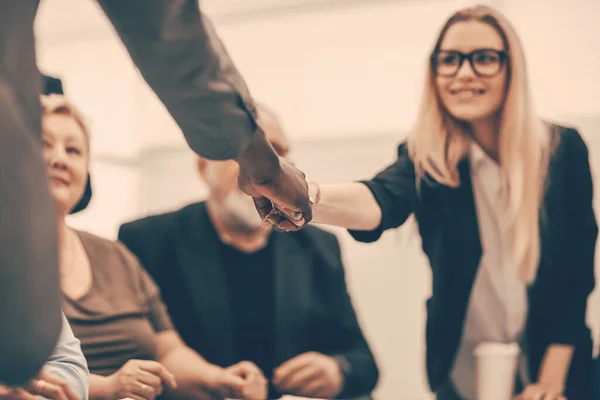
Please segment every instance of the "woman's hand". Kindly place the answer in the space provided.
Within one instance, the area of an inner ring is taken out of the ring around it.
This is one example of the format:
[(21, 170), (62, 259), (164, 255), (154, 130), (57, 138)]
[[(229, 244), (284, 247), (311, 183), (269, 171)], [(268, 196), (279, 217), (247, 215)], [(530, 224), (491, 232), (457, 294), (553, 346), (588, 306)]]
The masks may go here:
[(538, 383), (528, 385), (522, 393), (515, 398), (515, 400), (568, 400), (562, 395), (563, 389), (557, 385), (545, 384)]
[(108, 377), (108, 389), (109, 397), (115, 399), (130, 398), (136, 400), (152, 400), (161, 394), (165, 385), (170, 389), (175, 389), (177, 386), (174, 376), (159, 363), (154, 361), (138, 360), (130, 360), (114, 374)]
[(24, 387), (12, 388), (0, 385), (0, 399), (5, 400), (35, 400), (39, 398), (38, 396), (51, 400), (80, 400), (78, 396), (68, 384), (66, 381), (46, 372), (41, 372), (37, 379), (32, 380), (30, 384)]

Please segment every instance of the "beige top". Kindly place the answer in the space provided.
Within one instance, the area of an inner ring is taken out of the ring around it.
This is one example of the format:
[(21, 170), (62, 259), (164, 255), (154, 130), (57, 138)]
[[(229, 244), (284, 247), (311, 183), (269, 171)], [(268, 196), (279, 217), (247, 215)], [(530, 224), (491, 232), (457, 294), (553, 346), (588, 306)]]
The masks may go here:
[(73, 300), (63, 294), (63, 310), (69, 321), (75, 335), (79, 339), (91, 373), (107, 376), (117, 371), (130, 359), (139, 359), (154, 360), (156, 356), (155, 333), (173, 329), (171, 321), (156, 284), (142, 267), (136, 257), (119, 242), (110, 241), (84, 232), (77, 232), (89, 258), (92, 271), (92, 284), (90, 290), (79, 299)]

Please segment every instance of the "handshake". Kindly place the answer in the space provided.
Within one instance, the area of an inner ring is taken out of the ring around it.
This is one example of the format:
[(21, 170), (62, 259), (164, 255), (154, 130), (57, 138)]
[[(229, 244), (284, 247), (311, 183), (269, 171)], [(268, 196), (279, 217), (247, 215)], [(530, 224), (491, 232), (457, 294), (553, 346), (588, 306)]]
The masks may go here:
[(240, 187), (244, 192), (252, 197), (257, 210), (260, 216), (266, 224), (270, 224), (275, 230), (283, 232), (295, 231), (300, 229), (311, 221), (313, 217), (312, 208), (319, 202), (320, 192), (318, 184), (314, 182), (307, 182), (304, 173), (296, 168), (293, 163), (282, 157), (278, 157), (278, 163), (270, 174), (263, 179), (257, 179), (253, 176), (254, 170), (250, 167), (245, 167), (241, 162), (238, 182)]

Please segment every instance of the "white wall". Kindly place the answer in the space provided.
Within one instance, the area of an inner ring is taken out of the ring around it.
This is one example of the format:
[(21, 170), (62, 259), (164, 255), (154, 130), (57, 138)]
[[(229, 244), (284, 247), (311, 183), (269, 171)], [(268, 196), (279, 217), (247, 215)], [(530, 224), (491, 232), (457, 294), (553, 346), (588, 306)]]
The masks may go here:
[(110, 237), (114, 235), (120, 221), (138, 212), (140, 171), (137, 165), (142, 144), (140, 139), (142, 133), (137, 112), (136, 88), (141, 85), (137, 71), (103, 15), (94, 1), (81, 1), (49, 0), (41, 3), (36, 26), (39, 41), (38, 62), (42, 72), (62, 78), (65, 90), (73, 102), (80, 108), (86, 119), (91, 131), (91, 150), (94, 158), (91, 167), (94, 195), (89, 208), (72, 219), (73, 225), (91, 230), (101, 235)]
[(543, 114), (551, 117), (594, 114), (600, 112), (600, 52), (596, 51), (597, 39), (600, 35), (600, 27), (596, 22), (600, 12), (600, 2), (593, 0), (530, 0), (524, 1), (512, 0), (503, 2), (506, 13), (517, 29), (523, 41), (529, 66), (533, 92), (536, 98), (539, 111)]
[[(224, 2), (210, 0), (206, 5), (216, 16), (217, 29), (255, 96), (278, 111), (294, 144), (294, 161), (312, 177), (326, 183), (368, 177), (393, 158), (395, 145), (412, 122), (418, 105), (426, 56), (443, 19), (456, 8), (475, 2), (466, 0), (397, 0), (360, 2), (339, 0), (326, 5), (285, 9), (293, 0), (280, 3), (245, 0), (243, 9), (236, 8), (235, 0)], [(119, 42), (93, 3), (79, 0), (45, 0), (37, 26), (41, 39), (40, 64), (45, 72), (62, 76), (69, 94), (89, 118), (92, 127), (94, 156), (93, 169), (95, 197), (89, 209), (71, 220), (74, 225), (113, 238), (121, 221), (144, 214), (174, 208), (203, 197), (205, 191), (194, 172), (193, 160), (176, 126), (137, 74)], [(423, 359), (424, 300), (429, 294), (429, 270), (409, 226), (402, 233), (391, 232), (375, 245), (357, 245), (341, 232), (350, 290), (365, 330), (383, 371), (377, 394), (380, 399), (421, 399), (427, 397)], [(600, 53), (595, 49), (600, 30), (594, 19), (600, 12), (600, 2), (593, 0), (488, 0), (505, 12), (519, 32), (525, 45), (534, 95), (542, 115), (577, 124), (589, 143), (596, 176), (600, 163)], [(277, 6), (277, 10), (263, 10), (267, 3)]]
[[(341, 8), (325, 8), (319, 12), (312, 10), (290, 14), (283, 13), (217, 25), (218, 31), (256, 98), (277, 108), (291, 135), (296, 139), (318, 137), (344, 137), (348, 135), (382, 134), (401, 130), (409, 125), (417, 108), (426, 58), (437, 30), (445, 17), (454, 9), (475, 2), (467, 0), (451, 0), (437, 1), (425, 0), (421, 1), (379, 1)], [(181, 143), (181, 137), (173, 135), (161, 124), (148, 144), (150, 146)]]

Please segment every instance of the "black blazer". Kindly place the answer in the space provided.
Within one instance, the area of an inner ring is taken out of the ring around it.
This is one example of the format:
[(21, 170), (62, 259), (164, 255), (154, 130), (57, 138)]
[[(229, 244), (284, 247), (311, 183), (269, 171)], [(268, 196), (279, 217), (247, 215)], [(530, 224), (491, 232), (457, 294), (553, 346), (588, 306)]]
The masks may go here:
[[(354, 397), (370, 393), (378, 381), (378, 368), (357, 320), (346, 286), (339, 245), (335, 235), (309, 226), (304, 231), (288, 234), (273, 232), (271, 239), (274, 251), (276, 326), (275, 340), (276, 346), (275, 356), (277, 365), (301, 353), (312, 351), (345, 358), (348, 362), (342, 398)], [(159, 286), (175, 326), (186, 343), (210, 362), (225, 367), (237, 362), (233, 353), (232, 318), (216, 235), (204, 203), (196, 203), (175, 212), (146, 218), (125, 224), (120, 229), (119, 238), (139, 259)]]
[[(585, 400), (593, 398), (592, 389), (593, 384), (591, 335), (585, 321), (587, 299), (594, 286), (594, 253), (598, 230), (592, 206), (593, 190), (587, 148), (577, 131), (552, 125), (552, 140), (555, 145), (550, 165), (541, 226), (541, 259), (535, 283), (528, 288), (529, 308), (525, 331), (530, 376), (536, 380), (546, 350), (550, 344), (564, 344), (576, 346), (568, 377), (565, 396), (571, 400)], [(426, 359), (428, 377), (431, 388), (435, 392), (447, 381), (459, 346), (469, 298), (482, 253), (473, 192), (471, 183), (469, 162), (465, 159), (459, 166), (461, 185), (456, 189), (422, 180), (420, 193), (416, 191), (414, 166), (410, 158), (405, 144), (400, 144), (396, 162), (365, 183), (372, 191), (382, 209), (383, 217), (381, 225), (374, 231), (350, 231), (358, 241), (371, 242), (377, 240), (384, 230), (401, 226), (412, 212), (417, 219), (424, 252), (428, 257), (432, 271), (433, 294), (426, 304), (428, 313), (426, 332), (427, 354)]]

